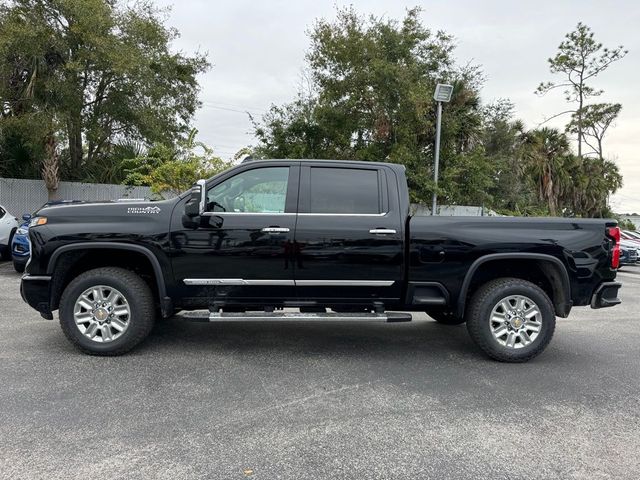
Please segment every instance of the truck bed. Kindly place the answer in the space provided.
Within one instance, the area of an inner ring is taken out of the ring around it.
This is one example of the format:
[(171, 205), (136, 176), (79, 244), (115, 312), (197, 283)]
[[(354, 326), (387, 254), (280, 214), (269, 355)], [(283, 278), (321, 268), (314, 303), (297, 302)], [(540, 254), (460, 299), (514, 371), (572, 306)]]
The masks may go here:
[(511, 264), (514, 269), (527, 268), (524, 263), (528, 259), (534, 260), (547, 256), (557, 260), (569, 273), (572, 305), (588, 305), (598, 283), (615, 279), (615, 270), (610, 267), (610, 255), (611, 243), (605, 238), (605, 229), (609, 226), (615, 226), (615, 222), (602, 219), (587, 219), (508, 217), (458, 217), (414, 216), (409, 219), (409, 256), (408, 277), (411, 282), (438, 282), (444, 286), (452, 304), (456, 304), (465, 280), (472, 269), (473, 264), (480, 259), (497, 259), (504, 254), (512, 258), (515, 253), (521, 261), (512, 260)]

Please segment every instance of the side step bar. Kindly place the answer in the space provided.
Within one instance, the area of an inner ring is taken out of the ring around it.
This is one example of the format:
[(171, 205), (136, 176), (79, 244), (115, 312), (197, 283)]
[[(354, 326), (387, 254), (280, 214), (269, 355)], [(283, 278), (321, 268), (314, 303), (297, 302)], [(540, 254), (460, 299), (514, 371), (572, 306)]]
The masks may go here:
[(412, 320), (412, 314), (391, 312), (383, 313), (309, 313), (283, 312), (245, 312), (241, 313), (233, 312), (211, 312), (203, 310), (197, 311), (183, 311), (177, 314), (176, 317), (184, 320), (200, 322), (213, 322), (222, 321), (226, 322), (237, 321), (241, 322), (250, 321), (333, 321), (384, 322), (392, 323), (399, 322), (408, 322)]

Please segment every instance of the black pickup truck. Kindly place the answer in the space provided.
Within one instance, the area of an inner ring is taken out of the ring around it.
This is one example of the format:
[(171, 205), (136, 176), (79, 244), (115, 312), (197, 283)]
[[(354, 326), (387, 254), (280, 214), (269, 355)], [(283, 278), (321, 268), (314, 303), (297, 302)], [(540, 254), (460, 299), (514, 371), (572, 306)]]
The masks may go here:
[(573, 306), (609, 307), (619, 303), (616, 275), (619, 259), (619, 230), (615, 221), (605, 219), (411, 216), (404, 167), (389, 163), (301, 160), (261, 160), (243, 163), (208, 180), (199, 180), (192, 190), (174, 199), (157, 202), (110, 202), (53, 206), (39, 210), (30, 227), (31, 256), (20, 286), (24, 300), (49, 320), (57, 309), (64, 334), (84, 352), (101, 355), (120, 355), (144, 340), (156, 319), (178, 314), (188, 319), (212, 321), (249, 320), (280, 320), (411, 321), (411, 310), (424, 312), (443, 325), (466, 323), (470, 336), (486, 354), (501, 361), (523, 362), (542, 352), (553, 336), (556, 316), (567, 317)]

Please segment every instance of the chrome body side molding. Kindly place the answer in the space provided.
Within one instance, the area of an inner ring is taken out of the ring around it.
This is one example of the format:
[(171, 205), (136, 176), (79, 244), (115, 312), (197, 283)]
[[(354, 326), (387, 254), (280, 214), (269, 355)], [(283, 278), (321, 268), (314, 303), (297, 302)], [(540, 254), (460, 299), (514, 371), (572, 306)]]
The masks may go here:
[(188, 278), (183, 280), (186, 285), (201, 286), (211, 285), (214, 286), (258, 286), (262, 285), (267, 286), (294, 286), (295, 284), (293, 280), (248, 280), (239, 278), (233, 279), (205, 278)]
[(269, 286), (363, 286), (384, 287), (393, 285), (394, 280), (294, 280), (280, 280), (260, 279), (256, 280), (236, 278), (235, 279), (205, 278), (187, 278), (183, 280), (185, 285), (196, 286), (262, 286), (260, 285)]
[(394, 280), (295, 280), (295, 286), (361, 286), (384, 287), (393, 285)]

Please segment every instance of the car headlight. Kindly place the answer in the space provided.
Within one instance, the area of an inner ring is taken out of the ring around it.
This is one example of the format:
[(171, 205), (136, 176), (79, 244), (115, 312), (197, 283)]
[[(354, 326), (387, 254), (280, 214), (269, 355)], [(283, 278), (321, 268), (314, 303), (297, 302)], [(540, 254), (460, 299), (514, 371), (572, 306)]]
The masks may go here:
[(35, 217), (30, 220), (29, 224), (29, 228), (36, 227), (36, 226), (45, 225), (47, 222), (47, 217)]
[(21, 227), (17, 229), (16, 234), (21, 235), (27, 235), (28, 233), (28, 229), (24, 227)]

